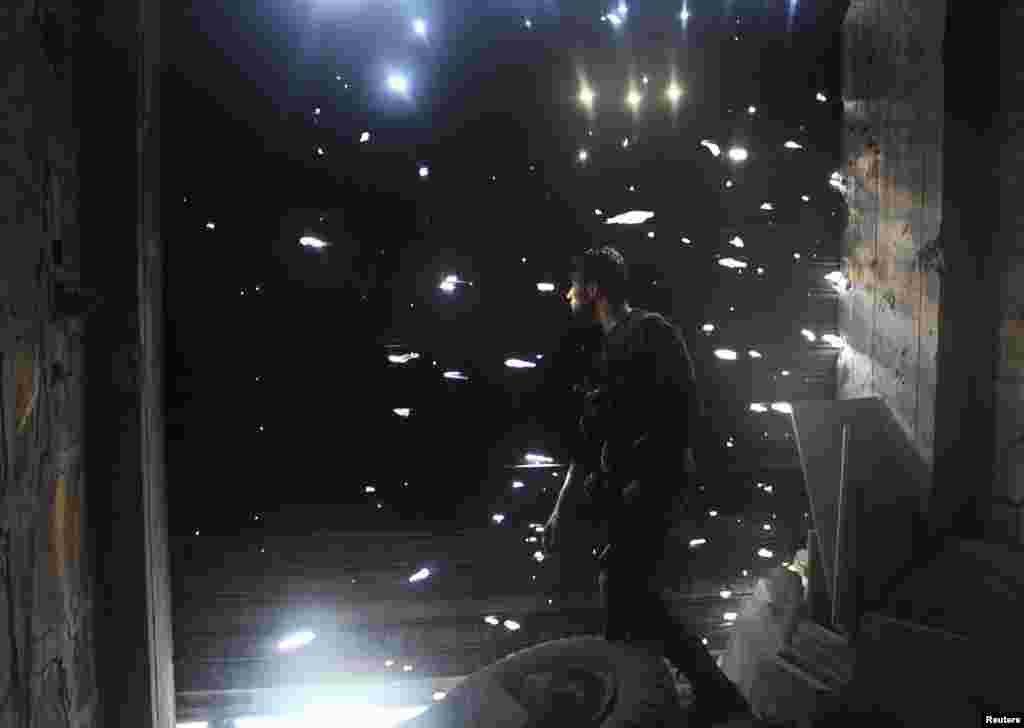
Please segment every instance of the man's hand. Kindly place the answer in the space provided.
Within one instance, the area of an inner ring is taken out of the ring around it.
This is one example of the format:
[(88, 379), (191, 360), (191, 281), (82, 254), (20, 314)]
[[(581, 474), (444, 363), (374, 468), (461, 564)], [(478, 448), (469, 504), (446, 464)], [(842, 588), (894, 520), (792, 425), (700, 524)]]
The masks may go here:
[(560, 546), (559, 538), (560, 524), (560, 515), (557, 509), (552, 512), (545, 526), (542, 535), (542, 544), (543, 550), (547, 555), (556, 554)]

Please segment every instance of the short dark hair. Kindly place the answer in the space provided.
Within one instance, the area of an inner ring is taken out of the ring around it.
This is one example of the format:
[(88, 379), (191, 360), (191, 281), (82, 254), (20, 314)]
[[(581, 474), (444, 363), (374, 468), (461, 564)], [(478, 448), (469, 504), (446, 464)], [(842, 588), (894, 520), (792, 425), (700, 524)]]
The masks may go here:
[(573, 257), (572, 261), (571, 280), (579, 286), (595, 285), (607, 298), (610, 304), (617, 306), (629, 301), (629, 276), (628, 267), (622, 254), (612, 246), (589, 249), (582, 254)]

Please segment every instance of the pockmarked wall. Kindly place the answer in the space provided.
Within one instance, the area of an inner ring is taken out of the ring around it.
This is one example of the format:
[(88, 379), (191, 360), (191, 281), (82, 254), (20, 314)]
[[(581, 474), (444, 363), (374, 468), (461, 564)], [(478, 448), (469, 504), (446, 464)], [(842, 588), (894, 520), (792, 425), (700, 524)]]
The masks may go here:
[(72, 119), (72, 46), (75, 23), (70, 3), (16, 0), (0, 10), (0, 75), (4, 92), (0, 103), (0, 537), (0, 726), (83, 728), (99, 724), (95, 659), (93, 579), (86, 527), (89, 517), (83, 482), (83, 329), (80, 318), (57, 318), (58, 278), (75, 268), (78, 248), (78, 138)]
[(941, 52), (946, 11), (944, 0), (855, 0), (849, 8), (843, 29), (844, 101), (843, 157), (847, 168), (840, 170), (849, 216), (843, 242), (843, 263), (851, 287), (840, 299), (840, 329), (848, 345), (838, 361), (838, 399), (881, 396), (925, 462), (933, 463), (940, 283), (939, 262), (934, 254), (942, 218), (944, 76)]

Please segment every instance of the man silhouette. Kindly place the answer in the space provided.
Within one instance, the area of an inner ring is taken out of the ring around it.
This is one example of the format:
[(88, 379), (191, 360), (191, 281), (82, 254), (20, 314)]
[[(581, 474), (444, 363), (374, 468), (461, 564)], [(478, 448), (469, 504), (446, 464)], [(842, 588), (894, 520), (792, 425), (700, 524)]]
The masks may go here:
[(574, 317), (584, 325), (599, 324), (604, 333), (597, 386), (586, 395), (581, 427), (586, 443), (576, 455), (544, 532), (544, 550), (550, 553), (558, 549), (562, 509), (584, 489), (608, 521), (608, 544), (599, 556), (599, 584), (605, 616), (605, 638), (611, 640), (661, 644), (669, 661), (686, 676), (695, 691), (695, 704), (689, 725), (711, 725), (737, 714), (749, 715), (749, 707), (735, 685), (723, 674), (694, 631), (674, 617), (670, 596), (672, 570), (679, 560), (665, 544), (680, 504), (690, 495), (696, 470), (692, 444), (701, 409), (693, 364), (680, 330), (661, 314), (632, 307), (627, 301), (628, 271), (623, 255), (609, 246), (589, 250), (576, 258), (567, 297)]

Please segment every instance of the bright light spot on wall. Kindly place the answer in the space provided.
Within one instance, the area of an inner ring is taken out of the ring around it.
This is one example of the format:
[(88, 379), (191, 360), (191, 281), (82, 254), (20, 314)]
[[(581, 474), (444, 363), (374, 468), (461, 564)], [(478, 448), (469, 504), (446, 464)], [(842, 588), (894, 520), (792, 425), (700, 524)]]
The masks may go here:
[(725, 257), (727, 258), (722, 258), (718, 261), (720, 265), (726, 267), (735, 269), (740, 268), (746, 268), (748, 263), (729, 257)]
[(485, 622), (491, 625), (498, 625), (499, 621), (497, 617), (493, 616), (486, 616), (484, 619)]
[(370, 141), (370, 132), (366, 131), (361, 133), (360, 139), (360, 143), (366, 143)]
[(527, 462), (533, 464), (550, 464), (554, 462), (553, 458), (549, 456), (533, 453), (529, 453), (524, 456), (524, 458)]
[(409, 88), (409, 84), (407, 79), (402, 75), (397, 73), (393, 73), (389, 75), (387, 82), (390, 89), (394, 92), (401, 95), (407, 95)]
[(505, 620), (504, 625), (507, 629), (511, 631), (515, 631), (520, 629), (520, 624), (512, 620)]
[(314, 640), (316, 636), (312, 631), (302, 631), (289, 636), (278, 643), (278, 649), (282, 651), (294, 650), (310, 644)]
[(728, 157), (734, 162), (741, 162), (746, 161), (748, 157), (748, 153), (746, 149), (741, 147), (734, 147), (729, 150)]
[(405, 364), (420, 357), (419, 353), (413, 352), (403, 354), (396, 354), (388, 355), (388, 359), (390, 363), (399, 364)]
[(707, 540), (703, 538), (697, 538), (689, 540), (689, 545), (692, 549), (698, 547), (707, 543)]
[(716, 349), (713, 354), (719, 359), (724, 360), (728, 360), (733, 361), (737, 359), (737, 354), (734, 350), (724, 349)]
[(536, 368), (536, 363), (515, 358), (505, 359), (505, 366), (509, 368), (523, 369), (526, 368)]
[(498, 513), (492, 515), (492, 520), (496, 523), (501, 524), (505, 519), (505, 515)]
[(730, 590), (721, 590), (720, 593), (720, 597), (724, 599), (729, 599), (732, 595), (732, 591)]
[(735, 247), (740, 248), (744, 248), (744, 242), (738, 235), (729, 241), (729, 244)]
[(653, 217), (655, 213), (650, 211), (630, 211), (613, 217), (606, 220), (606, 224), (643, 224)]
[(316, 249), (322, 249), (327, 247), (328, 243), (312, 236), (304, 236), (300, 238), (299, 242), (301, 246)]
[(422, 37), (425, 37), (427, 33), (427, 26), (425, 20), (417, 18), (413, 22), (413, 29), (416, 34)]
[(414, 574), (409, 577), (409, 581), (412, 582), (422, 581), (430, 576), (430, 570), (426, 568), (422, 568)]
[(759, 557), (768, 559), (773, 558), (774, 555), (772, 551), (765, 548), (762, 548), (757, 551)]
[(791, 149), (803, 149), (803, 146), (795, 141), (790, 140), (790, 141), (785, 142), (784, 147)]
[(705, 147), (716, 157), (720, 156), (721, 152), (719, 145), (713, 142), (706, 140), (702, 140), (700, 144)]

